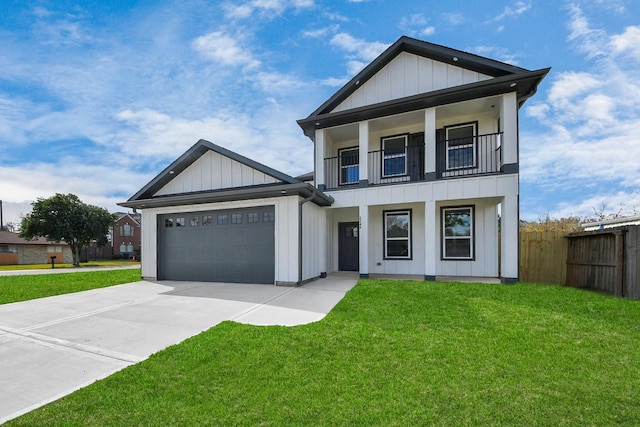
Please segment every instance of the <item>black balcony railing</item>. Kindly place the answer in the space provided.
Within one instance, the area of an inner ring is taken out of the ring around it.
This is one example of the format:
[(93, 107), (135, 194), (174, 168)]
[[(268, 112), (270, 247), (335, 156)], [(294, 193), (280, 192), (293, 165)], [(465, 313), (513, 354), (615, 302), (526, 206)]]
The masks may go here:
[(487, 174), (500, 172), (503, 164), (501, 143), (502, 133), (494, 133), (465, 138), (446, 140), (437, 142), (436, 147), (436, 178), (441, 179), (464, 176)]
[[(436, 179), (446, 179), (465, 176), (499, 173), (503, 165), (501, 143), (502, 133), (495, 133), (466, 138), (446, 140), (436, 142)], [(415, 181), (421, 181), (425, 179), (425, 145), (408, 145), (402, 150), (381, 150), (368, 152), (368, 165), (367, 178), (370, 185), (386, 184)], [(327, 189), (332, 189), (355, 186), (359, 184), (360, 167), (359, 154), (356, 149), (345, 150), (339, 157), (324, 158), (325, 174), (325, 185)]]

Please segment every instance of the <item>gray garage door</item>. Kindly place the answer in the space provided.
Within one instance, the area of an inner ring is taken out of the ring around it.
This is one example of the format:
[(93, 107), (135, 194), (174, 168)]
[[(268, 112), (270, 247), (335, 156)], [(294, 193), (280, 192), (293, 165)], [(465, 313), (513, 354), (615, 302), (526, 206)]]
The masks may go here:
[(264, 206), (255, 208), (159, 215), (158, 220), (158, 278), (162, 280), (175, 280), (274, 284), (275, 266), (274, 206)]

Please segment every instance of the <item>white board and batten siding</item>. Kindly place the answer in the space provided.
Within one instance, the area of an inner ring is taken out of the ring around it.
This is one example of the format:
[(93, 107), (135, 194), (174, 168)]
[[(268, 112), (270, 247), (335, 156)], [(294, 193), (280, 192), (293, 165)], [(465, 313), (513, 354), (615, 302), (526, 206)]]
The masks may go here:
[(490, 79), (490, 76), (409, 53), (402, 52), (335, 108), (332, 112), (337, 112), (429, 92)]
[(186, 193), (190, 192), (242, 187), (280, 182), (278, 179), (210, 150), (203, 155), (157, 192), (155, 196)]

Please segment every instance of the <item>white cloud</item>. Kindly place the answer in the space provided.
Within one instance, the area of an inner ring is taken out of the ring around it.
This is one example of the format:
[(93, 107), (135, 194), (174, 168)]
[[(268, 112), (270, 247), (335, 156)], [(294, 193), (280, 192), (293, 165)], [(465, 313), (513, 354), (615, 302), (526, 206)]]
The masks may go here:
[(257, 13), (262, 17), (271, 19), (284, 13), (287, 9), (292, 8), (296, 10), (311, 8), (315, 5), (313, 0), (252, 0), (240, 4), (230, 3), (226, 3), (221, 6), (225, 12), (225, 16), (230, 19), (246, 19)]
[(250, 68), (254, 68), (260, 65), (260, 61), (254, 58), (251, 52), (241, 46), (239, 40), (221, 31), (215, 31), (195, 39), (192, 44), (195, 50), (196, 50), (206, 57), (227, 66), (244, 66)]
[(368, 42), (364, 40), (356, 38), (346, 33), (341, 33), (334, 35), (330, 42), (333, 45), (343, 50), (349, 54), (349, 57), (354, 58), (361, 61), (370, 62), (382, 53), (390, 45), (382, 42)]
[(621, 56), (629, 55), (637, 61), (640, 61), (640, 26), (631, 26), (626, 28), (622, 34), (611, 36), (611, 45), (615, 54)]
[(504, 11), (487, 22), (493, 22), (502, 20), (506, 18), (513, 18), (521, 15), (531, 9), (531, 2), (517, 1), (511, 6), (505, 6)]
[[(640, 72), (640, 59), (635, 55), (636, 49), (637, 27), (628, 27), (620, 34), (610, 34), (598, 29), (593, 29), (578, 6), (572, 6), (568, 26), (577, 50), (593, 61), (593, 66), (583, 71), (563, 71), (554, 77), (544, 99), (537, 101), (524, 109), (527, 115), (537, 120), (546, 129), (538, 134), (522, 133), (521, 138), (522, 181), (525, 186), (534, 183), (544, 191), (553, 192), (556, 198), (565, 195), (571, 199), (552, 207), (547, 206), (545, 211), (557, 211), (558, 215), (565, 216), (570, 214), (584, 216), (593, 215), (592, 208), (603, 204), (613, 207), (624, 206), (623, 214), (630, 214), (629, 209), (640, 207), (640, 145), (637, 137), (640, 133), (640, 82), (637, 78)], [(624, 62), (619, 60), (620, 55), (627, 55)]]
[(496, 46), (479, 45), (479, 46), (470, 47), (466, 50), (475, 53), (479, 55), (488, 57), (513, 65), (518, 65), (518, 59), (517, 59), (519, 55), (511, 52), (508, 49)]
[(440, 15), (441, 20), (446, 24), (456, 26), (454, 25), (459, 25), (465, 22), (465, 20), (464, 16), (460, 13), (444, 13)]

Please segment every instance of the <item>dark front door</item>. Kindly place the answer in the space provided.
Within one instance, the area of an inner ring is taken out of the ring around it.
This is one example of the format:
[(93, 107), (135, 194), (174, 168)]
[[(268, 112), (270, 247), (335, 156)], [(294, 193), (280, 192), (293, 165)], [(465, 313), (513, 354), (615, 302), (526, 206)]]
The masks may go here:
[(349, 222), (347, 223), (339, 223), (339, 271), (359, 271), (359, 226), (358, 222)]

